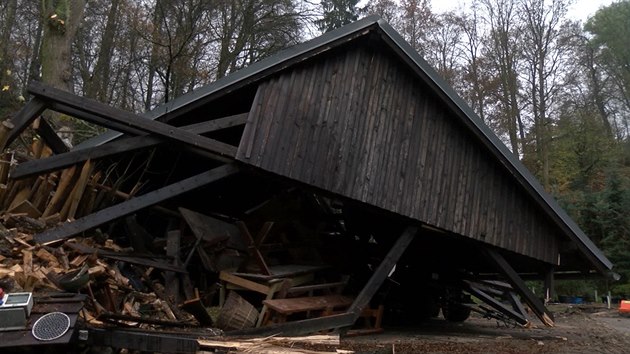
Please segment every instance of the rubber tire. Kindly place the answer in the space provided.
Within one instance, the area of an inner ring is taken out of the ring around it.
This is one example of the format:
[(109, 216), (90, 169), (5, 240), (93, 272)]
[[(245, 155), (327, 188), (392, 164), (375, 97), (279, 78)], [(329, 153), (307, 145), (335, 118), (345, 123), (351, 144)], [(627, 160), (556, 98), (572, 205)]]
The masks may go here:
[(463, 322), (468, 319), (471, 313), (471, 309), (458, 303), (452, 302), (442, 308), (443, 315), (446, 320), (450, 322)]

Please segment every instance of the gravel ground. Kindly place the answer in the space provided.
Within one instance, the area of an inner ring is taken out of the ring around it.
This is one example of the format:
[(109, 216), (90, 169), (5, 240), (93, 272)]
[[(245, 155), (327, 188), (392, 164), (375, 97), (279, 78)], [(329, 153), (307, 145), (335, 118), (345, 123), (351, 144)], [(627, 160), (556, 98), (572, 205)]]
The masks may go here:
[(609, 353), (613, 354), (630, 353), (630, 318), (620, 317), (615, 309), (609, 310), (602, 305), (550, 305), (550, 309), (555, 315), (555, 327), (546, 327), (535, 318), (531, 328), (513, 327), (474, 315), (464, 323), (454, 324), (437, 318), (420, 324), (414, 328), (386, 328), (385, 333), (369, 336), (343, 338), (340, 349), (352, 350), (358, 353), (517, 353)]

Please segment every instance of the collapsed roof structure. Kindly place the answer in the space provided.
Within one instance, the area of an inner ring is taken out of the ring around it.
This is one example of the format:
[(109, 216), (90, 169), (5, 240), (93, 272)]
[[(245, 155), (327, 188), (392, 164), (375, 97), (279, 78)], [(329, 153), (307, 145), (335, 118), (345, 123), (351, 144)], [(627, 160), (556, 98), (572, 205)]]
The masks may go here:
[[(367, 263), (376, 265), (355, 290), (352, 303), (341, 313), (246, 330), (241, 333), (306, 333), (324, 329), (352, 326), (389, 276), (405, 278), (407, 292), (432, 293), (435, 283), (442, 284), (435, 297), (444, 299), (445, 292), (456, 293), (453, 302), (464, 302), (461, 294), (471, 294), (522, 325), (528, 323), (527, 315), (516, 299), (510, 308), (494, 298), (490, 287), (499, 286), (512, 301), (517, 293), (544, 323), (551, 324), (552, 315), (522, 281), (527, 277), (544, 279), (547, 290), (553, 289), (554, 274), (608, 274), (613, 265), (476, 114), (388, 24), (372, 16), (283, 51), (139, 116), (33, 82), (28, 89), (34, 98), (11, 120), (15, 127), (6, 134), (8, 144), (47, 108), (112, 129), (68, 151), (43, 120), (38, 131), (55, 155), (20, 163), (11, 173), (11, 179), (24, 179), (97, 159), (101, 170), (152, 161), (150, 171), (127, 168), (118, 190), (134, 190), (135, 196), (119, 204), (90, 212), (35, 235), (37, 243), (55, 243), (159, 204), (167, 209), (180, 206), (233, 223), (239, 219), (247, 225), (239, 230), (262, 230), (244, 249), (252, 262), (240, 272), (280, 277), (275, 263), (261, 251), (265, 238), (290, 243), (296, 237), (324, 251), (316, 260), (325, 262), (341, 272), (355, 274)], [(155, 223), (146, 226), (157, 234), (172, 228), (172, 224), (147, 217)], [(88, 174), (76, 182), (87, 184)], [(492, 283), (498, 276), (508, 283)], [(137, 162), (120, 163), (127, 158)]]

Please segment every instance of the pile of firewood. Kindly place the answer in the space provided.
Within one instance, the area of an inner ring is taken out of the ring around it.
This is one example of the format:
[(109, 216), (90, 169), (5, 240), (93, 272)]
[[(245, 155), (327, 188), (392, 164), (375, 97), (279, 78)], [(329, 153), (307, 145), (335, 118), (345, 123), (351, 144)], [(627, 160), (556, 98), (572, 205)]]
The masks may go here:
[[(169, 297), (164, 280), (155, 267), (131, 263), (140, 258), (109, 240), (105, 240), (101, 245), (95, 239), (75, 238), (55, 247), (35, 244), (31, 233), (21, 227), (8, 229), (3, 228), (0, 233), (0, 286), (7, 292), (27, 291), (42, 292), (81, 292), (87, 294), (89, 298), (84, 314), (87, 320), (96, 323), (107, 321), (120, 323), (171, 326), (188, 326), (200, 324), (195, 317), (182, 309)], [(128, 256), (129, 262), (123, 261)]]

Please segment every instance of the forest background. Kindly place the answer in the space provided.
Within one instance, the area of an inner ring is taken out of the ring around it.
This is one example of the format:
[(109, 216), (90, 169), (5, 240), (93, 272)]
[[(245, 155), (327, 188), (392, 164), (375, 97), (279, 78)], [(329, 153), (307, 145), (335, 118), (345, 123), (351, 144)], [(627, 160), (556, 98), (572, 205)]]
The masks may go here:
[[(572, 0), (473, 0), (467, 9), (434, 14), (429, 0), (370, 0), (359, 5), (357, 0), (156, 0), (4, 0), (0, 2), (0, 119), (8, 119), (24, 105), (28, 82), (35, 80), (130, 111), (144, 112), (281, 50), (370, 14), (378, 14), (389, 23), (442, 75), (541, 182), (613, 262), (622, 279), (615, 283), (585, 281), (560, 283), (559, 292), (568, 295), (590, 295), (596, 289), (630, 296), (630, 0), (620, 0), (600, 9), (584, 23), (568, 19), (567, 12)], [(60, 115), (52, 122), (59, 128), (71, 129), (76, 143), (99, 132), (98, 128)]]

